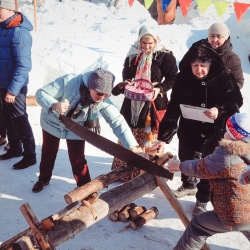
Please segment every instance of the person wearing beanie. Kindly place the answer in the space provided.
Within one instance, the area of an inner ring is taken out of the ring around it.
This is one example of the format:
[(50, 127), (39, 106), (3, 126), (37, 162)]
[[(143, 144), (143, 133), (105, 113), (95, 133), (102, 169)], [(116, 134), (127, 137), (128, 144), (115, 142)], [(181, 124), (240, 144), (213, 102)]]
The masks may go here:
[[(139, 28), (138, 38), (129, 50), (123, 66), (122, 77), (124, 81), (116, 85), (112, 91), (112, 94), (116, 96), (125, 92), (125, 86), (133, 79), (137, 80), (142, 79), (152, 82), (154, 94), (152, 101), (147, 101), (131, 100), (125, 96), (121, 109), (121, 113), (125, 118), (131, 129), (139, 145), (146, 151), (150, 148), (153, 143), (157, 140), (158, 131), (156, 111), (165, 112), (168, 102), (167, 93), (172, 87), (178, 71), (176, 60), (171, 51), (167, 50), (160, 40), (157, 30), (154, 26), (147, 24)], [(115, 157), (112, 166), (112, 170), (116, 169), (122, 166), (126, 165), (126, 163)], [(123, 178), (124, 182), (143, 172), (139, 170), (134, 172)]]
[[(242, 107), (243, 99), (240, 90), (230, 70), (225, 67), (221, 58), (213, 49), (211, 45), (204, 39), (193, 44), (183, 57), (179, 64), (179, 72), (174, 83), (169, 104), (165, 115), (160, 124), (158, 140), (151, 149), (164, 148), (165, 144), (169, 144), (176, 132), (179, 140), (178, 155), (180, 161), (191, 160), (196, 159), (196, 152), (203, 152), (201, 149), (205, 141), (217, 131), (220, 129), (225, 129), (226, 120), (231, 116), (238, 111), (238, 107)], [(173, 190), (174, 195), (179, 199), (188, 195), (196, 195), (196, 203), (192, 213), (193, 216), (205, 212), (207, 204), (210, 200), (210, 189), (208, 180), (203, 179), (198, 183), (196, 176), (186, 175), (184, 171), (181, 175), (182, 184), (177, 190)], [(205, 108), (204, 114), (211, 119), (211, 122), (200, 121), (193, 119), (188, 119), (183, 116), (180, 108), (180, 104), (189, 105), (199, 108)], [(214, 146), (216, 148), (216, 140)]]
[(244, 84), (244, 80), (243, 73), (241, 65), (241, 61), (238, 55), (234, 52), (233, 51), (233, 47), (231, 43), (230, 32), (228, 28), (225, 24), (221, 22), (218, 22), (211, 25), (208, 30), (208, 39), (207, 37), (208, 42), (212, 45), (213, 49), (220, 55), (225, 66), (231, 70), (233, 74), (240, 89), (242, 88)]
[(250, 185), (242, 185), (238, 178), (250, 162), (250, 115), (246, 113), (237, 113), (229, 118), (226, 123), (226, 131), (223, 138), (215, 149), (213, 153), (201, 159), (193, 160), (188, 160), (180, 162), (179, 160), (170, 160), (168, 163), (168, 169), (172, 172), (176, 172), (180, 171), (188, 176), (195, 176), (199, 178), (209, 180), (211, 189), (211, 202), (214, 208), (214, 211), (208, 211), (193, 217), (187, 228), (175, 247), (174, 250), (186, 250), (190, 249), (195, 250), (201, 249), (208, 237), (218, 233), (224, 233), (234, 231), (242, 232), (245, 237), (250, 241)]
[(59, 147), (60, 139), (66, 139), (68, 149), (68, 153), (73, 173), (77, 186), (79, 187), (91, 181), (87, 162), (84, 153), (85, 145), (85, 141), (63, 125), (59, 120), (59, 115), (63, 114), (79, 124), (86, 127), (96, 133), (100, 133), (100, 126), (98, 116), (99, 112), (102, 115), (124, 147), (136, 153), (141, 151), (131, 131), (124, 118), (109, 98), (116, 77), (110, 72), (101, 68), (95, 70), (86, 72), (80, 75), (70, 74), (60, 77), (47, 85), (37, 90), (35, 97), (39, 105), (42, 107), (40, 119), (42, 130), (43, 139), (41, 160), (40, 165), (40, 172), (38, 180), (34, 185), (32, 191), (39, 192), (43, 190), (44, 186), (48, 185), (51, 179), (52, 173), (55, 163), (56, 157)]
[(30, 33), (33, 29), (32, 25), (25, 15), (19, 12), (15, 12), (15, 0), (1, 0), (0, 3), (0, 59), (0, 102), (1, 126), (6, 132), (7, 128), (7, 135), (10, 147), (5, 154), (0, 154), (0, 160), (7, 160), (16, 157), (23, 157), (21, 160), (13, 165), (13, 169), (18, 170), (23, 169), (36, 164), (35, 142), (33, 132), (28, 119), (28, 115), (26, 111), (26, 102), (27, 86), (29, 82), (29, 77), (28, 75), (32, 67), (31, 56), (32, 38)]

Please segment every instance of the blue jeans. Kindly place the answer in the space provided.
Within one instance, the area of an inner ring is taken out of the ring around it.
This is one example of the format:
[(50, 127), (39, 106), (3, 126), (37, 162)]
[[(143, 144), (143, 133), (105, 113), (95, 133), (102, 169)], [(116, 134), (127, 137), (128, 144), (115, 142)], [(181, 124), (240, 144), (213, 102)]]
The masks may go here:
[(7, 132), (8, 140), (10, 144), (10, 148), (8, 152), (16, 154), (20, 153), (24, 150), (23, 154), (24, 158), (30, 160), (36, 158), (35, 146), (35, 142), (32, 129), (29, 122), (28, 118), (28, 114), (26, 112), (26, 102), (27, 86), (21, 88), (19, 93), (15, 98), (15, 103), (6, 103), (5, 99), (7, 91), (8, 90), (0, 88), (0, 113), (2, 114), (3, 124), (4, 127), (7, 128)]

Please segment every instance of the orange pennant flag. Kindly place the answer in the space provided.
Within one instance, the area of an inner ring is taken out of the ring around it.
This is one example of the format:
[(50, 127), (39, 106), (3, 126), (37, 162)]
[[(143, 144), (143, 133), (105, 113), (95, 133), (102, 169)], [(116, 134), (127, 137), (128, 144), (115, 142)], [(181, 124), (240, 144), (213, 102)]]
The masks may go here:
[(250, 4), (242, 3), (235, 2), (234, 5), (235, 10), (238, 23), (239, 22), (240, 22), (243, 16), (250, 6)]
[(192, 2), (192, 0), (179, 0), (180, 7), (182, 12), (183, 16), (186, 16), (188, 10)]
[(134, 0), (128, 0), (129, 5), (131, 8), (132, 4), (133, 6)]

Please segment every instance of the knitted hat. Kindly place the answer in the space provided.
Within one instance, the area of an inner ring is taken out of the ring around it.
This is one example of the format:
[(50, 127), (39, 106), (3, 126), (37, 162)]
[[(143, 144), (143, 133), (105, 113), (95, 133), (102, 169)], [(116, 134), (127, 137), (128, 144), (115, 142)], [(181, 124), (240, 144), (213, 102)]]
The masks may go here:
[(227, 40), (230, 34), (230, 30), (228, 28), (225, 24), (221, 22), (217, 22), (217, 23), (212, 24), (208, 30), (208, 36), (212, 34), (218, 34), (222, 36)]
[(156, 28), (154, 26), (150, 25), (144, 25), (139, 29), (138, 40), (139, 42), (143, 36), (148, 35), (150, 35), (156, 40), (157, 44), (159, 39)]
[(107, 94), (109, 97), (111, 94), (111, 92), (113, 88), (114, 80), (115, 82), (115, 77), (112, 73), (101, 68), (97, 68), (96, 70), (91, 73), (88, 79), (88, 84), (89, 88), (94, 90), (98, 92)]
[(226, 129), (230, 136), (234, 139), (239, 140), (243, 140), (246, 138), (250, 138), (250, 115), (249, 115), (245, 113), (236, 113), (227, 120), (226, 125)]
[(0, 0), (0, 6), (1, 8), (15, 11), (15, 1), (13, 0)]

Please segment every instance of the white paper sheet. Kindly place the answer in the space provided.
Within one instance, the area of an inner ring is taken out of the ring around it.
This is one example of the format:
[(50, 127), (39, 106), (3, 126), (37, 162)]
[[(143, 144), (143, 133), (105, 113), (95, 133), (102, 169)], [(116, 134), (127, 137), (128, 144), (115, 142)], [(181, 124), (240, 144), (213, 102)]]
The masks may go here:
[(193, 106), (182, 104), (180, 104), (180, 109), (181, 107), (182, 114), (184, 118), (189, 119), (200, 121), (211, 123), (214, 123), (214, 120), (208, 117), (204, 114), (204, 110), (205, 111), (210, 109), (198, 107), (197, 106)]

